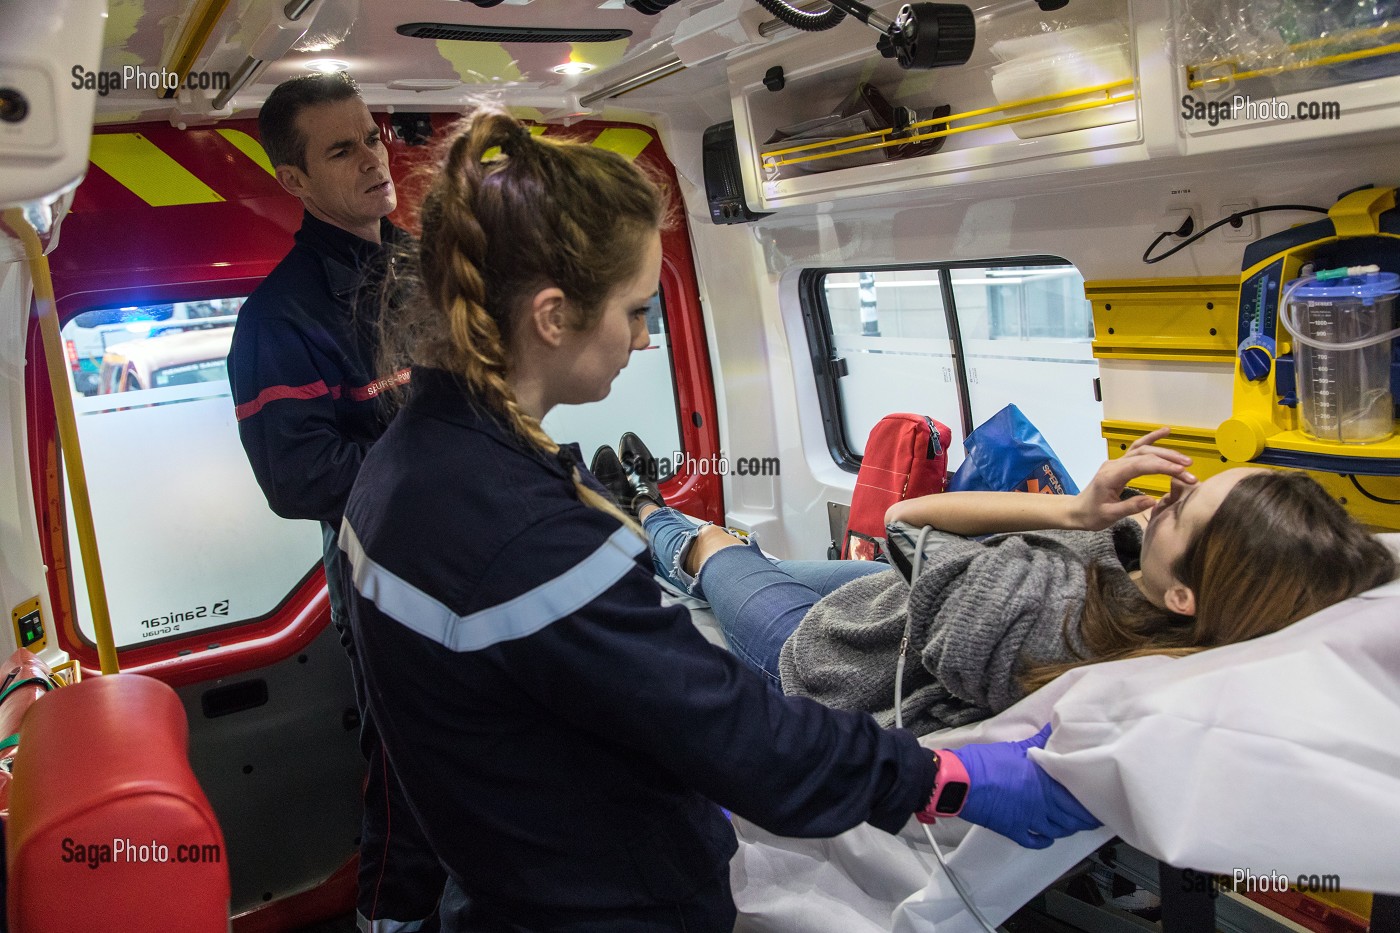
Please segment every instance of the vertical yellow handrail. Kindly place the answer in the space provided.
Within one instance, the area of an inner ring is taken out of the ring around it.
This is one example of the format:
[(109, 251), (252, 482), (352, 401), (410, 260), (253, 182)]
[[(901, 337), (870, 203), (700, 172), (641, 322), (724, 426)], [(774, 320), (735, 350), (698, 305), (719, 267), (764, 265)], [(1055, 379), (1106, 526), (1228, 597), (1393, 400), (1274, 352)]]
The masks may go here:
[(49, 265), (36, 232), (18, 208), (4, 211), (4, 223), (24, 245), (31, 274), (63, 458), (71, 492), (79, 548), (82, 558), (102, 674), (117, 673), (119, 668), (93, 522), (91, 505), (80, 448), (69, 380), (64, 368), (64, 356)]

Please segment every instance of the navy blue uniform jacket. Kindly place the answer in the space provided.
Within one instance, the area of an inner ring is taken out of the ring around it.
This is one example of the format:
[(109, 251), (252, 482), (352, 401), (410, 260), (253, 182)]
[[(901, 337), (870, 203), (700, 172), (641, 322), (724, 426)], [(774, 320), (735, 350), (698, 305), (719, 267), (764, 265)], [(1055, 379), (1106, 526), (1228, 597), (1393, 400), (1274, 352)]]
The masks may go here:
[(882, 731), (868, 715), (828, 709), (804, 698), (785, 697), (697, 632), (683, 607), (663, 607), (642, 540), (609, 515), (579, 502), (570, 477), (572, 455), (534, 451), (473, 403), (456, 377), (441, 371), (415, 369), (412, 398), (369, 454), (350, 498), (339, 538), (354, 585), (351, 616), (373, 714), (397, 772), (436, 852), (471, 897), (522, 907), (625, 907), (678, 903), (718, 875), (737, 845), (718, 803), (781, 835), (829, 837), (864, 821), (894, 833), (928, 801), (936, 774), (932, 758), (907, 731)]
[(273, 511), (284, 518), (317, 519), (336, 528), (364, 454), (385, 428), (389, 419), (380, 395), (386, 389), (407, 379), (408, 373), (376, 380), (374, 317), (387, 246), (405, 241), (408, 235), (382, 220), (380, 246), (305, 213), (292, 250), (253, 292), (240, 311), (229, 355), (229, 371), (240, 437), (257, 480)]

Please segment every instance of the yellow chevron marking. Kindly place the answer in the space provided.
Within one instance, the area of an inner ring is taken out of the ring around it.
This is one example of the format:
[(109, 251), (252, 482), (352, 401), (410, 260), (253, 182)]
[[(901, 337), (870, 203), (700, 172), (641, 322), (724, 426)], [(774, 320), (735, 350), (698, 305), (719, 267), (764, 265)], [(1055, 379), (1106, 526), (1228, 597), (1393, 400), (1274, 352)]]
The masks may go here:
[(218, 129), (218, 134), (271, 175), (275, 176), (275, 170), (261, 145), (249, 135), (241, 131), (225, 129)]
[(620, 63), (627, 53), (632, 40), (628, 37), (603, 43), (571, 43), (569, 61), (589, 63), (598, 69), (606, 69)]
[(168, 206), (189, 204), (221, 202), (223, 198), (148, 139), (139, 133), (93, 135), (90, 156), (92, 162), (151, 206)]
[(439, 54), (453, 69), (459, 78), (467, 84), (489, 85), (500, 82), (516, 82), (526, 80), (519, 69), (518, 64), (501, 43), (436, 40), (436, 47)]
[(104, 33), (104, 50), (102, 58), (103, 70), (119, 70), (124, 66), (139, 66), (145, 63), (144, 57), (129, 49), (145, 11), (144, 0), (111, 0), (108, 4), (108, 17)]
[(628, 128), (610, 128), (602, 131), (591, 145), (618, 153), (630, 161), (635, 160), (652, 140), (653, 136), (646, 131)]

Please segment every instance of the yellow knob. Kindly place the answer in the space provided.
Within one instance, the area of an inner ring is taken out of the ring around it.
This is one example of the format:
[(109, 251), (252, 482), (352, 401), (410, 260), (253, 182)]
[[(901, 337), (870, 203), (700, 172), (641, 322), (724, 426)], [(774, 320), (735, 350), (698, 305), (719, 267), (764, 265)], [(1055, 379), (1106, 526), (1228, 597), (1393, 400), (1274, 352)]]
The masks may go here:
[(1264, 424), (1254, 418), (1231, 418), (1222, 423), (1217, 430), (1216, 439), (1218, 448), (1227, 459), (1234, 462), (1248, 462), (1259, 456), (1265, 448), (1265, 440), (1269, 432)]

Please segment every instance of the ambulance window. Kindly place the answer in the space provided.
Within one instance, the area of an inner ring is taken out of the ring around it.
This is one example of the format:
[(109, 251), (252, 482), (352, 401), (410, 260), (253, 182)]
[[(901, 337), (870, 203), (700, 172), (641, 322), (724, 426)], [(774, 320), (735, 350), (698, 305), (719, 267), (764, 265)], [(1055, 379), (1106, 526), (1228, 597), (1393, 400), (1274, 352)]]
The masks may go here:
[(958, 430), (961, 408), (947, 310), (937, 269), (908, 269), (829, 273), (823, 276), (820, 292), (825, 320), (823, 364), (818, 366), (819, 386), (826, 375), (839, 433), (834, 450), (844, 450), (850, 463), (858, 463), (870, 430), (887, 413), (904, 410), (933, 415)]
[(1008, 404), (1016, 404), (1055, 450), (1078, 485), (1085, 486), (1103, 459), (1105, 450), (1101, 432), (1102, 404), (1096, 400), (1094, 383), (1099, 371), (1092, 354), (1093, 327), (1090, 303), (1085, 299), (1083, 278), (1071, 264), (1043, 264), (1029, 265), (988, 265), (957, 267), (949, 270), (967, 369), (968, 392), (974, 427)]
[[(282, 520), (271, 512), (252, 475), (238, 437), (226, 367), (228, 348), (242, 297), (140, 308), (96, 309), (78, 314), (63, 329), (79, 436), (116, 645), (130, 647), (264, 617), (275, 610), (320, 562), (321, 534), (316, 522)], [(69, 551), (77, 626), (87, 640), (94, 636), (69, 487), (65, 477)]]
[(613, 383), (609, 395), (600, 402), (558, 406), (544, 419), (543, 426), (548, 434), (562, 443), (578, 442), (585, 460), (590, 460), (595, 450), (602, 445), (616, 446), (622, 433), (632, 431), (642, 438), (659, 459), (682, 449), (673, 363), (663, 294), (659, 291), (649, 304), (646, 315), (651, 347), (631, 353), (628, 363)]
[(803, 292), (826, 421), (836, 440), (831, 445), (839, 463), (842, 443), (851, 456), (845, 465), (853, 469), (869, 429), (885, 414), (905, 410), (934, 416), (954, 429), (950, 468), (961, 463), (964, 433), (1012, 402), (1040, 429), (1080, 486), (1087, 482), (1103, 458), (1102, 405), (1094, 397), (1098, 366), (1092, 355), (1093, 324), (1082, 278), (1073, 266), (1048, 256), (1034, 260), (929, 266), (916, 269), (813, 272)]

